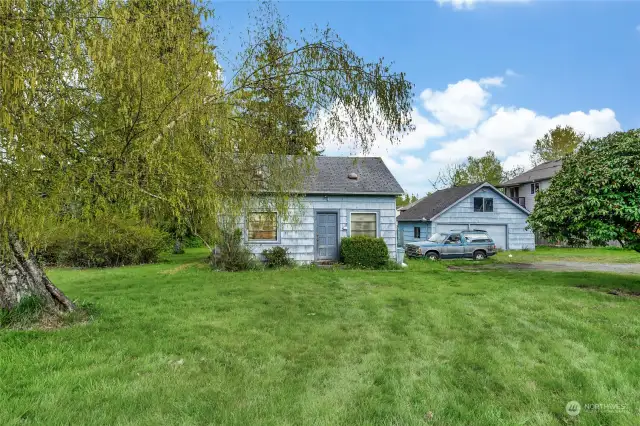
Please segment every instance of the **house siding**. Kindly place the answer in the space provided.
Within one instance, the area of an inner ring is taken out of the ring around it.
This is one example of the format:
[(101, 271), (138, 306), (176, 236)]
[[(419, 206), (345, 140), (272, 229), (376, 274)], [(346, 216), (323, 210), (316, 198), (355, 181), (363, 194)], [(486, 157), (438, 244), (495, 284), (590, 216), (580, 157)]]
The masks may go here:
[[(532, 212), (535, 207), (535, 194), (531, 194), (531, 183), (527, 183), (519, 186), (519, 196), (524, 197), (525, 201), (525, 208)], [(540, 191), (547, 189), (551, 183), (551, 179), (543, 180), (538, 182)], [(507, 187), (505, 190), (505, 194), (509, 195), (509, 190)]]
[(298, 263), (310, 263), (315, 261), (315, 212), (320, 211), (334, 211), (338, 214), (339, 230), (338, 228), (339, 242), (343, 238), (349, 236), (350, 227), (349, 218), (351, 212), (377, 212), (378, 230), (378, 236), (384, 239), (388, 248), (390, 258), (396, 259), (397, 232), (395, 196), (367, 195), (308, 195), (295, 202), (291, 202), (289, 217), (279, 217), (278, 242), (251, 242), (247, 240), (246, 229), (244, 225), (244, 217), (238, 222), (245, 235), (245, 242), (253, 253), (260, 257), (263, 250), (276, 246), (281, 246), (289, 249), (290, 256)]
[[(489, 188), (483, 188), (472, 194), (471, 194), (454, 206), (436, 218), (433, 222), (435, 224), (468, 224), (507, 225), (507, 239), (508, 249), (535, 249), (535, 238), (533, 232), (527, 229), (527, 219), (528, 215), (510, 202), (501, 197), (497, 192)], [(494, 203), (493, 212), (489, 213), (479, 212), (474, 212), (473, 197), (493, 197)]]
[[(431, 226), (431, 222), (416, 221), (414, 222), (398, 222), (398, 231), (400, 243), (402, 245), (406, 244), (406, 243), (418, 241), (418, 240), (423, 241), (427, 240), (431, 235), (432, 231)], [(421, 231), (420, 232), (420, 239), (414, 238), (414, 227), (419, 227)]]

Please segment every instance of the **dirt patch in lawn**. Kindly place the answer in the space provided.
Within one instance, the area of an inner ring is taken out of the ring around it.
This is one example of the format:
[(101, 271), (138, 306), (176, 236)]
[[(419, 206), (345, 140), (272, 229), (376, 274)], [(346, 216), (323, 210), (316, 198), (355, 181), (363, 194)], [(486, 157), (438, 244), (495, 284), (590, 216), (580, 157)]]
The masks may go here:
[(188, 263), (182, 264), (174, 268), (167, 270), (166, 270), (159, 272), (160, 274), (167, 275), (173, 275), (180, 272), (192, 267), (202, 267), (205, 265), (201, 262), (190, 262), (192, 263)]
[(640, 274), (640, 264), (626, 264), (620, 263), (616, 264), (577, 262), (566, 262), (548, 262), (526, 263), (507, 263), (477, 264), (466, 266), (449, 266), (448, 270), (455, 270), (471, 272), (480, 272), (488, 270), (539, 270), (563, 272), (605, 272), (625, 274)]
[(638, 291), (616, 288), (618, 289), (609, 289), (596, 287), (592, 287), (587, 285), (578, 285), (577, 288), (587, 291), (593, 291), (601, 293), (605, 293), (610, 295), (622, 297), (640, 298), (640, 291)]

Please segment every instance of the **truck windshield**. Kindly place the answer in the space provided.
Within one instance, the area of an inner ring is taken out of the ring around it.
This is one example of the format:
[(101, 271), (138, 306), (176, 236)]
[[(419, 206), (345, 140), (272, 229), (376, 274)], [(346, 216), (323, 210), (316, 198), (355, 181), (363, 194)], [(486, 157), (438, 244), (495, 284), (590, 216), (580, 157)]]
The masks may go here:
[(434, 233), (428, 240), (429, 242), (440, 243), (444, 242), (447, 236), (447, 234)]

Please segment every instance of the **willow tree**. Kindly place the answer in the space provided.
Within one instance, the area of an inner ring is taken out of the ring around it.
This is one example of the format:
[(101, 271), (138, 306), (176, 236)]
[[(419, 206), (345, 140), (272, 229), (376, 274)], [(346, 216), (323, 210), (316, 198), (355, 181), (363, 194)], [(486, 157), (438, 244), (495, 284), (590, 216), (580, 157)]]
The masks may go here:
[[(242, 118), (252, 106), (244, 102), (247, 92), (262, 90), (276, 80), (296, 89), (296, 103), (307, 111), (310, 125), (323, 127), (323, 132), (338, 139), (354, 134), (365, 151), (379, 131), (393, 140), (411, 128), (410, 117), (411, 86), (402, 73), (394, 73), (383, 61), (366, 62), (329, 29), (303, 32), (299, 39), (290, 39), (273, 9), (269, 8), (270, 18), (256, 25), (235, 68), (226, 70), (225, 79), (216, 57), (218, 46), (209, 25), (212, 12), (205, 4), (186, 0), (138, 1), (106, 0), (51, 1), (7, 0), (0, 5), (0, 308), (10, 309), (26, 296), (38, 296), (57, 311), (74, 310), (74, 304), (49, 281), (30, 253), (40, 245), (45, 229), (73, 219), (90, 222), (106, 215), (119, 214), (135, 216), (169, 215), (205, 239), (215, 231), (218, 216), (239, 211), (257, 190), (270, 192), (277, 209), (284, 209), (306, 163), (279, 155), (287, 152), (287, 142), (265, 137)], [(277, 55), (268, 54), (270, 36), (281, 40), (285, 49)], [(287, 114), (287, 105), (269, 107), (271, 115)]]

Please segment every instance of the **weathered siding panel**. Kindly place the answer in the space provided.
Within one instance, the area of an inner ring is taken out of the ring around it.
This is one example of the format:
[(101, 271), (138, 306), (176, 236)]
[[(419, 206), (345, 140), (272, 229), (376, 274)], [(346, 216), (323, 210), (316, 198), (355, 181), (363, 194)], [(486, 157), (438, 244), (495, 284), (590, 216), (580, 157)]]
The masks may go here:
[[(472, 225), (477, 224), (498, 225), (502, 224), (507, 225), (507, 233), (508, 249), (535, 249), (535, 238), (533, 232), (526, 229), (527, 225), (526, 219), (528, 215), (508, 201), (503, 198), (495, 191), (489, 188), (482, 188), (482, 189), (467, 197), (459, 203), (438, 217), (434, 222), (440, 224), (467, 224)], [(492, 197), (494, 202), (493, 211), (489, 213), (483, 212), (474, 212), (473, 197)]]
[(239, 225), (243, 230), (246, 243), (254, 254), (260, 256), (262, 251), (277, 245), (288, 248), (292, 258), (300, 263), (309, 263), (315, 261), (315, 212), (320, 210), (325, 211), (334, 211), (338, 213), (339, 232), (339, 240), (349, 235), (350, 226), (349, 221), (351, 212), (376, 212), (378, 219), (378, 236), (384, 238), (389, 250), (390, 258), (395, 259), (396, 255), (397, 234), (395, 196), (351, 196), (347, 195), (333, 196), (309, 195), (298, 201), (291, 203), (291, 217), (285, 218), (279, 218), (279, 240), (275, 242), (248, 242), (244, 222), (244, 218), (239, 221)]
[[(525, 198), (525, 206), (527, 210), (532, 211), (535, 207), (535, 193), (531, 195), (531, 183), (520, 185), (519, 190), (519, 195)], [(550, 187), (551, 182), (550, 178), (547, 180), (543, 180), (539, 182), (539, 191), (545, 190)]]
[[(398, 230), (400, 237), (403, 241), (402, 244), (417, 241), (424, 241), (428, 239), (431, 235), (431, 222), (415, 221), (417, 222), (398, 222)], [(414, 228), (419, 226), (420, 230), (420, 239), (414, 237)]]

